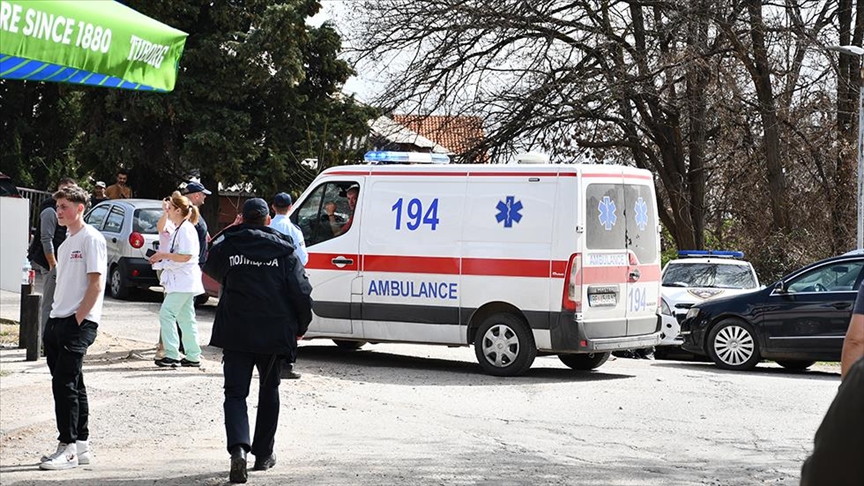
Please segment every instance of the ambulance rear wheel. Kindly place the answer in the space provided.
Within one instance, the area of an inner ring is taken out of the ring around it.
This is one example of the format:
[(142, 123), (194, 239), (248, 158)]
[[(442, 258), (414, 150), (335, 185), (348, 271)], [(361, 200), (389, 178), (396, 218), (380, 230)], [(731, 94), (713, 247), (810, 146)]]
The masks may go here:
[(360, 341), (342, 340), (334, 339), (333, 341), (339, 349), (351, 351), (357, 350), (361, 348), (361, 347), (367, 343), (364, 341)]
[(572, 369), (582, 371), (589, 371), (598, 368), (607, 361), (611, 353), (605, 353), (573, 354), (562, 354), (558, 355), (561, 362)]
[(474, 344), (476, 356), (481, 367), (485, 373), (496, 376), (517, 376), (525, 373), (531, 366), (536, 356), (537, 352), (531, 331), (523, 320), (513, 314), (499, 313), (485, 319), (477, 331)]

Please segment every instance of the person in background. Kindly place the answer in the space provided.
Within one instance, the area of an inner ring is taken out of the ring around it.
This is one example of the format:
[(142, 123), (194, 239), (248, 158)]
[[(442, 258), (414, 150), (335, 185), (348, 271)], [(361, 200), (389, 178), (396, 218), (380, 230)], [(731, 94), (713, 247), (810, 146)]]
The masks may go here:
[(804, 462), (801, 473), (801, 486), (837, 485), (864, 485), (864, 463), (861, 459), (864, 455), (864, 285), (860, 285), (852, 315), (843, 346), (841, 361), (841, 384), (836, 395), (815, 435), (813, 452)]
[[(287, 215), (292, 207), (292, 200), (289, 194), (282, 192), (275, 195), (271, 206), (275, 214), (269, 226), (290, 238), (296, 254), (304, 266), (308, 263), (308, 255), (304, 238), (302, 231), (295, 225), (291, 221)], [(294, 366), (296, 362), (296, 347), (295, 353), (284, 360), (282, 370), (282, 378), (291, 379), (298, 379), (302, 376), (294, 370)]]
[(345, 192), (350, 212), (348, 220), (344, 224), (340, 224), (336, 218), (335, 212), (336, 204), (331, 202), (325, 205), (326, 216), (329, 221), (333, 235), (336, 236), (343, 234), (349, 230), (352, 224), (360, 189), (359, 184), (353, 184)]
[[(198, 218), (198, 211), (186, 197), (175, 191), (169, 200), (163, 202), (163, 208), (167, 216), (175, 228), (169, 239), (168, 248), (162, 248), (150, 257), (150, 263), (154, 264), (154, 268), (161, 269), (160, 284), (165, 288), (165, 295), (159, 316), (162, 341), (164, 345), (164, 357), (154, 361), (157, 366), (164, 367), (188, 366), (199, 367), (201, 350), (197, 340), (199, 336), (195, 319), (194, 297), (204, 292), (201, 276), (201, 270), (197, 262), (199, 252), (197, 235), (194, 226)], [(180, 339), (175, 325), (175, 321), (182, 330), (182, 339), (186, 356), (180, 360), (179, 347)]]
[(181, 193), (186, 196), (189, 200), (198, 210), (198, 221), (195, 225), (195, 229), (198, 235), (200, 252), (198, 256), (198, 260), (199, 266), (203, 266), (206, 260), (207, 249), (207, 245), (209, 241), (208, 227), (206, 222), (200, 212), (200, 208), (204, 203), (207, 196), (212, 194), (201, 183), (193, 181), (186, 184)]
[[(293, 354), (296, 342), (306, 331), (311, 320), (311, 289), (301, 263), (288, 239), (267, 225), (270, 219), (267, 203), (261, 198), (252, 198), (243, 203), (242, 223), (225, 228), (213, 241), (205, 267), (205, 273), (223, 284), (214, 322), (210, 345), (223, 349), (224, 392), (224, 406), (227, 447), (231, 457), (229, 479), (232, 483), (245, 483), (247, 479), (247, 452), (255, 455), (254, 470), (266, 470), (276, 465), (274, 446), (280, 407), (278, 388), (280, 383), (279, 361)], [(259, 394), (254, 435), (251, 439), (246, 401), (255, 367), (259, 377)]]
[(94, 188), (93, 193), (90, 198), (90, 208), (101, 202), (109, 199), (106, 194), (106, 183), (102, 181), (96, 181)]
[[(175, 225), (169, 218), (169, 213), (168, 209), (171, 198), (170, 196), (163, 199), (163, 213), (157, 223), (157, 229), (159, 237), (158, 249), (165, 249), (170, 247), (171, 237), (176, 229)], [(161, 325), (154, 360), (162, 360), (165, 356), (165, 349), (162, 337)], [(179, 351), (182, 355), (185, 351), (182, 341), (182, 331), (179, 324), (175, 324), (180, 342)], [(159, 280), (161, 281), (162, 268), (161, 264), (157, 262), (153, 266)]]
[(127, 199), (132, 197), (132, 193), (131, 188), (127, 185), (128, 181), (128, 172), (124, 169), (119, 169), (116, 178), (116, 183), (106, 188), (106, 196), (110, 199)]
[(58, 190), (54, 195), (58, 223), (68, 229), (68, 237), (58, 249), (56, 263), (57, 286), (43, 341), (48, 365), (51, 375), (59, 442), (55, 453), (42, 457), (40, 468), (48, 470), (70, 469), (82, 464), (90, 464), (89, 422), (89, 404), (83, 377), (83, 357), (95, 340), (102, 310), (107, 264), (106, 241), (100, 232), (84, 222), (83, 217), (89, 197), (83, 189), (73, 185)]
[[(28, 258), (34, 266), (38, 267), (44, 278), (41, 306), (41, 318), (40, 323), (43, 332), (51, 312), (56, 284), (56, 252), (60, 245), (66, 240), (67, 228), (58, 223), (58, 218), (56, 210), (56, 200), (52, 197), (42, 203), (40, 207), (39, 224), (36, 228), (28, 250)], [(63, 178), (58, 182), (57, 191), (72, 187), (78, 186), (72, 178)]]
[(275, 214), (269, 226), (275, 229), (281, 233), (290, 237), (296, 253), (305, 267), (308, 261), (308, 255), (304, 238), (302, 231), (289, 219), (288, 214), (292, 207), (292, 200), (290, 195), (284, 192), (280, 192), (274, 196), (273, 202), (271, 206)]

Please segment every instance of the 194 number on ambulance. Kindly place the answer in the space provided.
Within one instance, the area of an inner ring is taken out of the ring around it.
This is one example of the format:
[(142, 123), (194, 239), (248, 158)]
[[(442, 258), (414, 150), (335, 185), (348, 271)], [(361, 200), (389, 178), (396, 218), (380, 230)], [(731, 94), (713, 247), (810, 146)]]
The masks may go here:
[(431, 230), (434, 231), (439, 223), (438, 212), (438, 198), (433, 199), (424, 212), (424, 206), (423, 202), (416, 198), (412, 199), (405, 205), (403, 198), (399, 198), (390, 210), (396, 212), (395, 227), (396, 230), (401, 230), (403, 223), (403, 214), (407, 219), (404, 226), (411, 231), (415, 231), (422, 225), (429, 225)]
[(635, 312), (644, 311), (647, 307), (647, 289), (631, 286), (628, 293), (629, 310)]

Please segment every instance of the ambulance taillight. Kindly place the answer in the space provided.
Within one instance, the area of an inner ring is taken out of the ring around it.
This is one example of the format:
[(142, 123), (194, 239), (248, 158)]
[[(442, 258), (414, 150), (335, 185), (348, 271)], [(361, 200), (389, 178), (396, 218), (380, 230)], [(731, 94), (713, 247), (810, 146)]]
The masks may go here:
[(564, 285), (562, 301), (562, 308), (567, 311), (577, 312), (581, 312), (582, 308), (582, 261), (580, 254), (572, 254), (569, 260), (566, 273), (566, 277)]

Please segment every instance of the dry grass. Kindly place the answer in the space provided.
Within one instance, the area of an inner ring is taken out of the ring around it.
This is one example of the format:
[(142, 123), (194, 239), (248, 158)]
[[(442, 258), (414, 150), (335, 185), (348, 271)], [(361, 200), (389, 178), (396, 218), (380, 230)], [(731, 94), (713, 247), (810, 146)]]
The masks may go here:
[(0, 347), (7, 347), (11, 345), (17, 346), (19, 341), (19, 325), (16, 323), (10, 325), (9, 321), (4, 320), (0, 322)]

